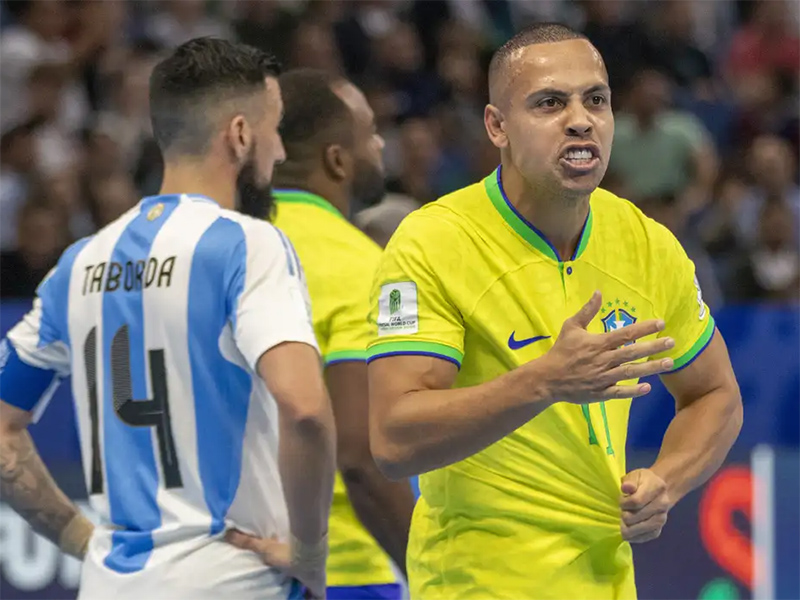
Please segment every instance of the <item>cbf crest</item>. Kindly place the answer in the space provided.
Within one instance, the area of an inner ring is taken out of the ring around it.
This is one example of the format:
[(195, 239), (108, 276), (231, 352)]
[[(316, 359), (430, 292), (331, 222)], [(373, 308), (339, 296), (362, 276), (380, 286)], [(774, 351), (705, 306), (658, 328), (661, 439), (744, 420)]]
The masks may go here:
[(636, 308), (631, 306), (628, 301), (621, 301), (617, 299), (614, 301), (609, 301), (605, 303), (601, 309), (601, 313), (606, 314), (601, 319), (605, 332), (611, 332), (633, 324), (637, 321), (637, 317), (635, 316)]

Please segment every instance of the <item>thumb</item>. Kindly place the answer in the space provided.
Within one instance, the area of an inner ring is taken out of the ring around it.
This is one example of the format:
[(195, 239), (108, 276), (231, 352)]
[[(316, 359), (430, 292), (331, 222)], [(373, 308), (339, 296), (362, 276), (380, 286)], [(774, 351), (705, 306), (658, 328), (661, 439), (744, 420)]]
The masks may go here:
[(626, 495), (634, 494), (638, 489), (640, 484), (641, 472), (640, 470), (636, 470), (629, 473), (622, 478), (621, 488), (621, 492)]
[(587, 302), (572, 318), (573, 323), (585, 330), (597, 314), (602, 304), (602, 296), (599, 291), (595, 291)]

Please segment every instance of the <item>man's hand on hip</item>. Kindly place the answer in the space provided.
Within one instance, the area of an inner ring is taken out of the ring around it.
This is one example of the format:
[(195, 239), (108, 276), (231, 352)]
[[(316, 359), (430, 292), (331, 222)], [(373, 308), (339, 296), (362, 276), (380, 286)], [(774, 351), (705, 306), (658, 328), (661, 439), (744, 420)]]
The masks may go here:
[(275, 538), (262, 538), (246, 534), (236, 530), (229, 530), (224, 537), (227, 542), (239, 548), (252, 551), (259, 554), (264, 563), (275, 568), (300, 581), (307, 589), (308, 593), (307, 597), (317, 600), (325, 599), (326, 579), (325, 567), (328, 551), (328, 543), (327, 536), (312, 546), (304, 544), (293, 538), (291, 543), (280, 542)]

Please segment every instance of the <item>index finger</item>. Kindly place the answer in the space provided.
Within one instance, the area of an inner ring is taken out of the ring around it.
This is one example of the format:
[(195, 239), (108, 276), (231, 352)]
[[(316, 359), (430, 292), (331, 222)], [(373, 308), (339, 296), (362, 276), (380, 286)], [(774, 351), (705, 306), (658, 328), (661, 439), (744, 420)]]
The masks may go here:
[(665, 328), (665, 324), (663, 320), (653, 319), (634, 323), (606, 333), (601, 334), (604, 339), (604, 345), (609, 349), (615, 349), (626, 344), (633, 342), (643, 337), (660, 332)]
[(227, 531), (224, 538), (226, 542), (239, 548), (256, 552), (259, 551), (258, 545), (259, 539), (255, 537), (234, 529), (232, 529)]
[(621, 496), (619, 504), (620, 508), (624, 511), (637, 512), (644, 508), (657, 498), (660, 492), (658, 488), (645, 484), (638, 488), (633, 494)]

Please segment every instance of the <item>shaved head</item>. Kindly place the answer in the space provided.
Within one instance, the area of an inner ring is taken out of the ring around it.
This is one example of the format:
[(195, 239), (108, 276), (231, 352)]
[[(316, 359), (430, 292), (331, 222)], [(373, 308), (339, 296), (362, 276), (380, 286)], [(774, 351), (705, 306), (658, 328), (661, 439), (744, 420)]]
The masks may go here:
[(524, 49), (532, 45), (559, 42), (578, 39), (589, 41), (586, 36), (564, 25), (556, 23), (538, 23), (525, 28), (512, 37), (495, 52), (489, 65), (489, 83), (490, 101), (493, 105), (499, 102), (508, 83), (509, 68), (520, 55)]

